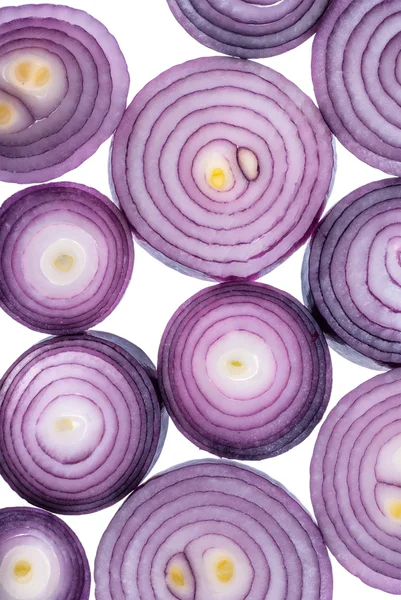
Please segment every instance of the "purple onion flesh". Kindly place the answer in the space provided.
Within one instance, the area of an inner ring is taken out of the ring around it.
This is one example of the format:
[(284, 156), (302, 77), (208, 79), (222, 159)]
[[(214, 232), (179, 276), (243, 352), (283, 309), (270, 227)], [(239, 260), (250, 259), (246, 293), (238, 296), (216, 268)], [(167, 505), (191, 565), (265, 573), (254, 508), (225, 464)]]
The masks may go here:
[(134, 251), (131, 233), (123, 215), (110, 200), (92, 188), (72, 183), (56, 183), (28, 188), (15, 194), (0, 207), (0, 305), (8, 314), (21, 323), (35, 330), (53, 334), (64, 334), (81, 332), (97, 324), (110, 314), (122, 297), (128, 285), (133, 269)]
[(0, 383), (0, 472), (8, 484), (22, 497), (32, 504), (61, 514), (83, 514), (97, 511), (122, 499), (140, 483), (156, 461), (163, 445), (167, 429), (166, 410), (160, 406), (155, 368), (146, 355), (138, 348), (125, 340), (109, 334), (94, 332), (88, 334), (49, 339), (31, 348), (9, 369)]
[(390, 174), (401, 175), (401, 63), (400, 59), (401, 41), (400, 32), (401, 0), (335, 0), (328, 9), (316, 35), (313, 47), (312, 69), (315, 92), (319, 106), (328, 125), (340, 142), (357, 157), (372, 166)]
[(177, 20), (191, 36), (204, 45), (222, 53), (245, 58), (260, 58), (278, 55), (298, 46), (314, 33), (318, 22), (331, 0), (286, 0), (282, 2), (275, 0), (219, 0), (167, 0), (170, 8)]
[(197, 277), (221, 281), (233, 279), (255, 279), (277, 266), (306, 240), (317, 223), (329, 192), (333, 169), (333, 152), (331, 135), (315, 105), (302, 91), (276, 71), (259, 64), (223, 57), (194, 60), (172, 68), (155, 79), (138, 94), (127, 110), (114, 138), (111, 166), (115, 192), (139, 242), (152, 254), (173, 268)]
[(90, 589), (90, 569), (84, 549), (74, 532), (60, 518), (41, 510), (25, 507), (0, 509), (0, 596), (2, 600), (88, 600)]
[(77, 167), (94, 153), (103, 142), (112, 135), (122, 118), (126, 105), (129, 83), (129, 77), (126, 62), (115, 39), (101, 23), (83, 11), (68, 7), (49, 4), (34, 5), (0, 8), (0, 180), (19, 184), (42, 182), (55, 178)]
[(401, 510), (401, 471), (400, 467), (401, 447), (400, 421), (401, 399), (401, 370), (397, 369), (387, 373), (378, 375), (364, 383), (344, 397), (328, 416), (319, 433), (311, 466), (311, 492), (315, 513), (326, 543), (333, 554), (346, 569), (369, 585), (393, 594), (401, 595), (401, 541), (400, 536)]
[(386, 179), (359, 188), (335, 205), (321, 222), (311, 241), (310, 247), (305, 256), (303, 277), (305, 301), (329, 338), (334, 348), (348, 358), (363, 365), (376, 368), (399, 366), (401, 362), (401, 304), (399, 300), (401, 280), (400, 270), (401, 248), (401, 179)]
[(167, 410), (180, 431), (199, 447), (219, 456), (238, 459), (259, 460), (283, 453), (303, 441), (322, 418), (330, 397), (332, 377), (331, 362), (326, 341), (319, 327), (309, 312), (294, 298), (284, 292), (260, 283), (227, 283), (205, 289), (191, 298), (179, 308), (168, 324), (160, 346), (158, 368), (160, 385)]
[(110, 523), (99, 546), (95, 566), (96, 600), (209, 600), (214, 597), (223, 600), (332, 600), (332, 576), (330, 562), (318, 528), (296, 499), (277, 483), (258, 471), (225, 461), (213, 461), (209, 460), (184, 464), (153, 478), (131, 495)]

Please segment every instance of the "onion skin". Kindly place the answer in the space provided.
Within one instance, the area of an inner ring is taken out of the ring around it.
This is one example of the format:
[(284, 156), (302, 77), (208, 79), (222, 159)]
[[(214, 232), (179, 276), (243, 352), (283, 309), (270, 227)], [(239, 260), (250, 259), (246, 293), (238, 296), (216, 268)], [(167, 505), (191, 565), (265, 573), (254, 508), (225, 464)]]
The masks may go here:
[[(96, 600), (173, 600), (178, 597), (190, 600), (207, 600), (214, 597), (233, 600), (249, 598), (253, 600), (332, 600), (332, 577), (330, 561), (319, 531), (310, 517), (293, 496), (277, 483), (258, 471), (227, 461), (204, 460), (183, 464), (151, 479), (130, 496), (111, 522), (100, 543), (95, 564)], [(218, 585), (213, 590), (213, 582), (206, 576), (211, 574), (207, 564), (207, 555), (212, 549), (221, 550), (233, 558), (236, 580), (230, 584), (230, 578), (226, 576), (225, 585)], [(180, 565), (188, 580), (182, 580), (177, 594), (173, 594), (167, 586), (168, 567), (174, 560)]]
[(34, 505), (62, 514), (84, 514), (100, 510), (117, 502), (138, 486), (157, 460), (167, 434), (167, 414), (160, 402), (155, 368), (147, 356), (138, 348), (126, 340), (106, 333), (92, 332), (87, 334), (48, 339), (31, 348), (9, 369), (0, 383), (0, 472), (8, 484), (22, 497)]
[[(13, 318), (29, 328), (51, 334), (69, 334), (82, 332), (100, 322), (113, 311), (121, 299), (129, 283), (132, 274), (134, 259), (134, 251), (131, 233), (123, 215), (110, 200), (95, 190), (79, 184), (62, 182), (30, 187), (14, 194), (0, 207), (0, 306)], [(68, 285), (56, 285), (43, 270), (42, 260), (52, 243), (69, 237), (75, 245), (77, 240), (84, 249), (86, 258), (83, 272)]]
[(172, 68), (149, 83), (136, 97), (127, 110), (114, 138), (111, 160), (111, 175), (116, 197), (131, 224), (138, 243), (154, 256), (172, 268), (202, 279), (219, 281), (256, 279), (276, 267), (306, 241), (317, 224), (330, 190), (334, 164), (332, 137), (317, 108), (303, 92), (280, 74), (262, 65), (224, 57), (214, 57), (194, 60)]
[[(310, 313), (296, 299), (282, 291), (261, 283), (226, 283), (202, 290), (183, 304), (172, 317), (164, 333), (159, 351), (158, 372), (164, 402), (171, 417), (181, 432), (200, 448), (220, 456), (248, 460), (259, 460), (281, 454), (303, 441), (322, 418), (330, 398), (332, 379), (331, 361), (327, 344), (322, 332)], [(258, 366), (252, 371), (255, 358)], [(241, 369), (245, 369), (244, 380)]]
[(126, 106), (129, 84), (129, 75), (125, 60), (115, 39), (101, 23), (83, 11), (68, 7), (49, 4), (33, 5), (0, 8), (0, 61), (7, 61), (10, 52), (14, 52), (26, 65), (25, 56), (32, 52), (48, 61), (57, 61), (59, 74), (53, 64), (50, 70), (50, 88), (55, 97), (55, 103), (46, 109), (46, 99), (33, 100), (23, 86), (8, 81), (4, 74), (0, 78), (0, 89), (9, 94), (11, 105), (25, 106), (31, 116), (31, 125), (28, 116), (21, 117), (21, 130), (0, 131), (0, 180), (22, 184), (44, 182), (60, 176), (77, 167), (96, 152), (99, 146), (113, 134), (123, 115)]
[(329, 7), (319, 28), (313, 44), (312, 73), (317, 101), (327, 123), (334, 134), (347, 149), (364, 162), (389, 174), (401, 176), (401, 146), (400, 141), (401, 119), (401, 97), (399, 93), (400, 74), (398, 57), (400, 49), (399, 26), (401, 3), (397, 0), (390, 2), (379, 0), (338, 0)]
[[(28, 539), (36, 539), (48, 545), (57, 556), (60, 566), (60, 581), (54, 593), (50, 598), (60, 600), (89, 600), (91, 580), (89, 564), (84, 549), (74, 532), (60, 518), (41, 510), (25, 507), (0, 509), (0, 547), (3, 551), (6, 545), (11, 548), (15, 545), (20, 546)], [(9, 598), (1, 584), (0, 585), (1, 597)]]
[(313, 35), (320, 20), (331, 0), (288, 0), (279, 4), (271, 0), (261, 0), (254, 2), (237, 0), (227, 3), (222, 0), (167, 0), (169, 7), (177, 20), (187, 32), (199, 42), (219, 52), (243, 58), (264, 58), (281, 54), (298, 46)]
[(372, 587), (397, 595), (401, 594), (399, 516), (397, 511), (400, 497), (399, 449), (401, 445), (399, 424), (401, 377), (401, 370), (397, 369), (374, 377), (347, 394), (329, 414), (319, 433), (311, 465), (311, 493), (315, 514), (327, 545), (339, 562), (350, 572)]
[(401, 179), (385, 179), (359, 188), (336, 204), (322, 220), (311, 241), (305, 256), (303, 268), (303, 290), (305, 302), (324, 331), (334, 349), (347, 358), (359, 364), (372, 368), (395, 367), (401, 365), (401, 318), (397, 298), (399, 287), (399, 267), (401, 187)]

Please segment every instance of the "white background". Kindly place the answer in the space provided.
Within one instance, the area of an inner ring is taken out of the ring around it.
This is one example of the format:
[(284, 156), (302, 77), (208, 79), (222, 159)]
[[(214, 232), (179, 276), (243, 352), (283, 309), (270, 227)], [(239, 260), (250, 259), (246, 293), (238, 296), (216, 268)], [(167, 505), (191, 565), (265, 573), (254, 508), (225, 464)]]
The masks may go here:
[[(166, 0), (113, 0), (107, 1), (70, 0), (70, 6), (86, 10), (103, 22), (116, 37), (126, 58), (131, 76), (130, 101), (145, 84), (167, 68), (193, 58), (216, 54), (191, 38), (177, 23), (168, 8)], [(142, 348), (155, 363), (160, 338), (171, 315), (182, 302), (208, 284), (178, 273), (158, 262), (136, 246), (136, 259), (133, 278), (126, 294), (117, 309), (98, 328), (127, 338)], [(280, 481), (296, 495), (307, 509), (311, 511), (309, 491), (309, 464), (318, 429), (299, 446), (284, 455), (254, 465)], [(338, 163), (335, 183), (328, 207), (362, 184), (388, 176), (361, 163), (337, 142)], [(0, 377), (20, 354), (45, 336), (22, 327), (0, 310)], [(310, 40), (301, 46), (281, 56), (259, 61), (279, 71), (293, 81), (305, 92), (314, 98), (310, 69), (312, 44)], [(118, 505), (92, 515), (64, 518), (78, 535), (86, 550), (92, 567), (97, 546), (102, 533), (117, 509)], [(105, 194), (110, 195), (107, 170), (109, 141), (85, 164), (59, 180), (74, 181), (95, 187)], [(334, 406), (344, 394), (374, 375), (374, 371), (354, 365), (332, 352), (334, 371), (334, 384), (330, 407)], [(208, 456), (189, 443), (170, 422), (168, 437), (159, 461), (153, 470), (154, 474), (182, 461)], [(335, 584), (334, 600), (357, 598), (368, 600), (383, 600), (392, 596), (368, 587), (352, 576), (332, 558)], [(287, 291), (301, 300), (300, 271), (304, 247), (274, 271), (261, 280)], [(0, 508), (25, 504), (0, 478)], [(0, 204), (20, 187), (0, 182)], [(24, 4), (23, 0), (12, 0), (14, 5)], [(90, 600), (95, 597), (93, 585)], [(54, 0), (55, 5), (65, 3)]]

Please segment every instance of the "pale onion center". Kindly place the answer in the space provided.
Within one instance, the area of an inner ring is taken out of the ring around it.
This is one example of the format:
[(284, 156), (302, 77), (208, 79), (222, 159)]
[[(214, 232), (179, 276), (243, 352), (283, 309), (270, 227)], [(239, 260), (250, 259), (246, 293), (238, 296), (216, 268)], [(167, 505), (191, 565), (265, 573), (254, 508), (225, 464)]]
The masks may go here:
[(55, 259), (54, 264), (55, 268), (59, 270), (59, 271), (66, 272), (70, 271), (74, 264), (74, 260), (73, 256), (66, 254), (61, 254)]
[(226, 367), (229, 373), (235, 376), (241, 375), (247, 372), (249, 367), (241, 361), (239, 360), (230, 360), (226, 362)]
[(213, 169), (210, 175), (209, 179), (209, 183), (214, 189), (219, 190), (223, 189), (226, 183), (226, 177), (225, 173), (223, 169), (219, 167)]
[(389, 512), (392, 517), (397, 520), (401, 520), (401, 501), (399, 500), (391, 500), (389, 504)]
[(55, 431), (57, 432), (61, 432), (72, 431), (74, 428), (74, 423), (72, 419), (70, 418), (61, 418), (55, 422)]
[(218, 580), (223, 583), (227, 583), (230, 582), (234, 575), (235, 571), (235, 567), (233, 562), (229, 557), (217, 561), (215, 568), (216, 570), (216, 575)]
[(25, 62), (18, 63), (14, 71), (16, 80), (23, 86), (29, 85), (29, 87), (40, 88), (44, 86), (49, 82), (51, 75), (48, 67), (39, 63), (28, 61), (23, 61)]
[(12, 111), (9, 105), (1, 103), (0, 106), (0, 126), (4, 126), (9, 124), (11, 120), (12, 116)]
[(24, 560), (19, 560), (15, 565), (13, 571), (14, 576), (18, 583), (26, 584), (31, 580), (33, 575), (32, 570), (32, 565), (28, 561)]
[(258, 356), (247, 349), (243, 348), (233, 348), (233, 349), (223, 353), (218, 360), (218, 368), (220, 371), (225, 372), (226, 377), (233, 380), (244, 380), (252, 378), (258, 373), (259, 367)]
[(81, 276), (85, 269), (87, 258), (85, 250), (79, 243), (72, 239), (62, 238), (51, 244), (42, 254), (40, 264), (42, 272), (47, 279), (54, 285), (63, 286), (72, 284)]
[(185, 583), (185, 578), (184, 573), (181, 567), (177, 564), (173, 563), (170, 568), (169, 573), (170, 578), (173, 583), (178, 587), (184, 587)]

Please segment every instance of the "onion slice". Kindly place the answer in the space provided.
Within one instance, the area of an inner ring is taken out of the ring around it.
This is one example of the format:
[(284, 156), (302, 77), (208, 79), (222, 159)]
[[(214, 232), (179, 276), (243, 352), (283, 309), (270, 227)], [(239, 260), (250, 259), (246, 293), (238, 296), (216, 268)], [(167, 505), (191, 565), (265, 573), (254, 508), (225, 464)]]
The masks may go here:
[(171, 417), (181, 432), (199, 447), (219, 456), (250, 460), (259, 460), (281, 454), (303, 441), (322, 418), (330, 397), (332, 378), (331, 360), (324, 336), (310, 313), (294, 298), (284, 292), (263, 284), (253, 283), (228, 283), (209, 288), (198, 293), (180, 307), (170, 321), (164, 333), (159, 352), (158, 371), (164, 402)]
[(90, 589), (90, 568), (84, 549), (74, 532), (60, 518), (41, 510), (25, 507), (0, 509), (0, 596), (2, 600), (64, 600), (88, 600)]
[(278, 55), (298, 46), (313, 34), (320, 19), (331, 0), (286, 0), (282, 3), (275, 0), (214, 0), (167, 0), (169, 7), (177, 20), (191, 36), (204, 45), (222, 53), (245, 58), (260, 58)]
[(207, 460), (180, 465), (150, 480), (130, 497), (112, 520), (101, 541), (95, 562), (96, 600), (209, 600), (214, 597), (223, 600), (288, 600), (296, 598), (300, 600), (332, 600), (332, 576), (330, 562), (318, 528), (296, 499), (277, 483), (260, 472), (225, 461)]
[(303, 283), (305, 301), (329, 337), (330, 342), (336, 350), (348, 358), (362, 365), (377, 368), (397, 366), (401, 364), (401, 305), (399, 298), (401, 279), (401, 179), (386, 179), (359, 188), (338, 203), (324, 218), (312, 239), (304, 261)]
[(128, 285), (133, 269), (134, 251), (131, 233), (123, 215), (110, 200), (92, 188), (72, 183), (56, 183), (28, 188), (17, 193), (7, 200), (0, 209), (0, 305), (8, 314), (21, 323), (35, 330), (56, 334), (74, 333), (86, 330), (103, 320), (118, 304)]
[(125, 340), (109, 334), (93, 332), (88, 334), (46, 340), (27, 351), (8, 371), (0, 383), (0, 472), (9, 485), (22, 497), (34, 505), (63, 514), (82, 514), (98, 511), (121, 500), (139, 484), (152, 467), (160, 453), (167, 431), (166, 410), (160, 406), (155, 368), (147, 356), (137, 347)]
[(333, 168), (332, 137), (316, 106), (299, 88), (275, 71), (259, 64), (223, 57), (194, 60), (172, 68), (155, 79), (140, 92), (129, 107), (115, 135), (111, 160), (112, 174), (116, 195), (139, 241), (148, 251), (171, 267), (197, 277), (221, 281), (233, 279), (255, 279), (277, 266), (308, 238), (322, 212), (330, 187)]
[(390, 174), (401, 175), (401, 95), (400, 91), (401, 73), (400, 51), (401, 47), (400, 32), (401, 3), (397, 0), (386, 2), (378, 0), (335, 0), (328, 9), (316, 36), (313, 47), (312, 71), (316, 97), (324, 117), (330, 128), (343, 145), (361, 160), (372, 166)]
[(346, 569), (369, 585), (393, 594), (401, 595), (401, 540), (400, 535), (401, 513), (401, 440), (399, 415), (401, 410), (401, 370), (397, 369), (374, 377), (345, 396), (331, 412), (320, 430), (311, 465), (311, 491), (314, 510), (325, 540), (333, 554)]
[(77, 167), (94, 153), (102, 143), (110, 137), (118, 125), (125, 110), (129, 85), (129, 77), (126, 62), (115, 39), (101, 23), (83, 11), (68, 7), (49, 4), (34, 5), (0, 8), (0, 180), (18, 183), (39, 183), (58, 177)]

